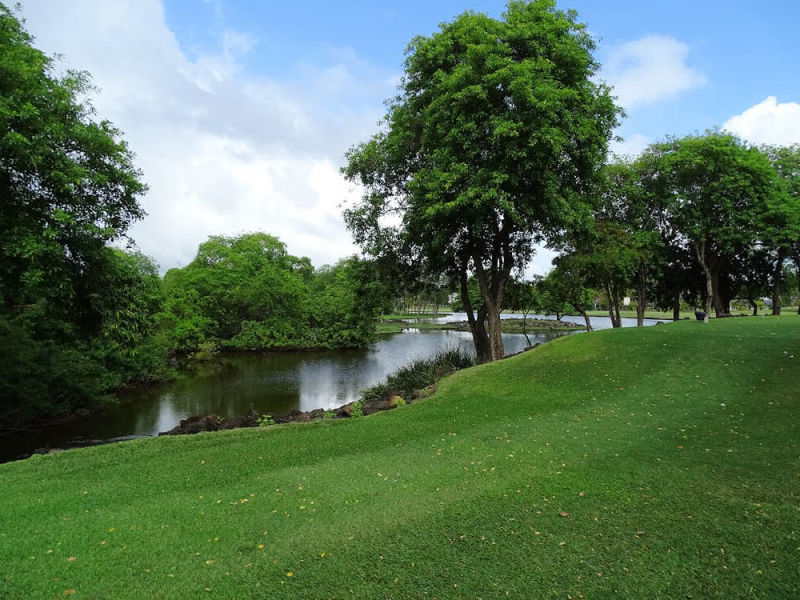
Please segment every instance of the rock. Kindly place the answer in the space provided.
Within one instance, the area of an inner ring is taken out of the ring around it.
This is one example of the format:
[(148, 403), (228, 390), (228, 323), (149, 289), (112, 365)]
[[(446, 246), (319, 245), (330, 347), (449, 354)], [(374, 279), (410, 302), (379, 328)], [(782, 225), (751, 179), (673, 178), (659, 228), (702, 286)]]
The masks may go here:
[(378, 400), (365, 405), (364, 404), (363, 410), (363, 414), (366, 415), (372, 414), (392, 408), (390, 405), (390, 400)]
[(390, 398), (388, 402), (388, 408), (392, 409), (406, 404), (404, 398), (398, 395), (395, 395)]
[(179, 425), (168, 431), (160, 433), (159, 435), (170, 435), (193, 434), (206, 431), (219, 431), (222, 427), (222, 419), (215, 415), (210, 415), (206, 416), (195, 416), (181, 420)]
[(341, 417), (351, 417), (353, 409), (354, 403), (348, 403), (336, 409), (335, 414)]
[(224, 421), (222, 425), (222, 429), (228, 430), (229, 429), (234, 429), (244, 427), (244, 423), (245, 417), (236, 415)]
[(242, 427), (255, 427), (259, 426), (259, 420), (261, 415), (251, 406), (248, 412), (244, 417)]
[(309, 412), (309, 417), (313, 420), (322, 418), (325, 412), (325, 410), (320, 408), (321, 409), (315, 409)]
[(309, 412), (302, 412), (292, 417), (291, 421), (304, 423), (309, 422), (313, 419), (312, 418)]

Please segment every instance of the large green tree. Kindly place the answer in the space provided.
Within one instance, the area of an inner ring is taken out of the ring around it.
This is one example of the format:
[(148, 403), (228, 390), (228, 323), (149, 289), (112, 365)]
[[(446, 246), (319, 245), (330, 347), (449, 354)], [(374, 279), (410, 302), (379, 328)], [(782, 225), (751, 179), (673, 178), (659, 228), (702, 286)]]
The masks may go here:
[(111, 249), (109, 243), (122, 240), (130, 224), (144, 215), (138, 201), (146, 189), (120, 132), (106, 121), (97, 119), (87, 97), (91, 89), (88, 75), (79, 71), (56, 76), (52, 59), (33, 47), (33, 41), (13, 12), (0, 3), (0, 364), (0, 427), (20, 426), (38, 418), (55, 418), (65, 413), (90, 408), (105, 397), (108, 390), (126, 381), (148, 377), (164, 365), (163, 349), (151, 339), (154, 305), (159, 300), (159, 281), (151, 265), (143, 257)]
[(800, 143), (788, 147), (770, 146), (763, 147), (761, 151), (766, 154), (783, 182), (787, 201), (771, 207), (766, 219), (767, 231), (766, 239), (768, 248), (773, 251), (772, 290), (773, 314), (781, 314), (781, 285), (783, 280), (784, 262), (790, 256), (800, 268)]
[(285, 244), (273, 236), (263, 233), (250, 233), (237, 236), (212, 236), (200, 245), (193, 261), (184, 268), (168, 270), (164, 280), (167, 296), (162, 323), (174, 348), (181, 350), (192, 350), (205, 341), (218, 342), (235, 347), (269, 347), (296, 344), (305, 335), (305, 317), (308, 311), (308, 288), (313, 270), (309, 259), (294, 257), (288, 253)]
[(4, 311), (19, 312), (37, 303), (47, 317), (67, 321), (83, 332), (94, 332), (100, 327), (101, 317), (89, 297), (98, 291), (92, 287), (96, 269), (103, 266), (106, 244), (123, 236), (131, 223), (144, 215), (137, 201), (146, 189), (133, 163), (133, 156), (117, 130), (109, 122), (95, 120), (93, 108), (85, 98), (91, 87), (86, 73), (70, 72), (60, 78), (54, 74), (52, 60), (32, 46), (32, 39), (9, 9), (0, 4), (0, 185), (0, 297)]
[[(364, 187), (363, 199), (345, 212), (347, 224), (364, 251), (377, 255), (391, 253), (435, 273), (443, 273), (458, 281), (479, 360), (486, 361), (503, 357), (500, 321), (505, 286), (513, 270), (522, 268), (530, 258), (534, 244), (573, 222), (585, 219), (589, 212), (586, 201), (596, 184), (597, 171), (605, 159), (608, 140), (620, 114), (606, 86), (596, 80), (598, 65), (591, 54), (595, 43), (574, 12), (557, 10), (552, 0), (511, 1), (501, 20), (469, 12), (444, 25), (432, 36), (415, 38), (408, 47), (404, 74), (397, 97), (390, 102), (383, 129), (370, 140), (349, 150), (345, 176)], [(473, 273), (481, 292), (481, 306), (471, 305), (467, 281)]]
[(373, 339), (378, 313), (387, 296), (376, 264), (352, 257), (314, 271), (309, 258), (290, 255), (284, 243), (267, 233), (248, 233), (237, 236), (212, 236), (199, 246), (196, 258), (184, 268), (168, 270), (164, 278), (165, 295), (164, 310), (160, 315), (161, 327), (175, 351), (190, 352), (207, 343), (229, 349), (258, 350), (273, 348), (355, 347), (364, 345)]
[(656, 201), (681, 240), (693, 253), (705, 276), (705, 314), (710, 314), (712, 305), (718, 316), (728, 312), (722, 288), (722, 279), (731, 265), (731, 257), (748, 252), (758, 243), (765, 243), (773, 237), (775, 230), (767, 219), (775, 220), (786, 208), (787, 199), (776, 172), (765, 155), (756, 148), (748, 146), (738, 138), (726, 133), (711, 131), (702, 136), (694, 135), (651, 145), (641, 158), (652, 165), (651, 191), (657, 196)]

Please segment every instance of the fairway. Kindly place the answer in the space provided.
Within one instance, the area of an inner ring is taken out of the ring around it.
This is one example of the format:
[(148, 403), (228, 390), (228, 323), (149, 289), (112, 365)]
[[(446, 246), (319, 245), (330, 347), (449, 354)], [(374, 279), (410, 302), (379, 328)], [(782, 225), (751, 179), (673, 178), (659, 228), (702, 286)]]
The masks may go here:
[(686, 321), (646, 328), (609, 330), (560, 338), (514, 358), (461, 371), (441, 382), (434, 397), (391, 411), (356, 419), (143, 440), (70, 451), (0, 465), (0, 598), (650, 598), (800, 598), (800, 393), (800, 317), (792, 316)]

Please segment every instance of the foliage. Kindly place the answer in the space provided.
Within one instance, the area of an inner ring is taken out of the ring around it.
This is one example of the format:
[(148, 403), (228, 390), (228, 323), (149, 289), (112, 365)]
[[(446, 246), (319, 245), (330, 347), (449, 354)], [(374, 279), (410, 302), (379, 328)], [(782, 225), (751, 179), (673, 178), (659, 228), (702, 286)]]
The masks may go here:
[(769, 222), (787, 208), (787, 197), (776, 172), (765, 155), (756, 148), (745, 145), (741, 140), (729, 134), (713, 131), (701, 136), (689, 136), (651, 145), (640, 160), (649, 162), (652, 166), (648, 189), (673, 229), (680, 234), (705, 274), (705, 312), (710, 313), (712, 302), (718, 315), (726, 312), (720, 284), (720, 274), (725, 272), (731, 257), (750, 250), (757, 241), (767, 241), (771, 236)]
[(257, 421), (259, 427), (268, 427), (277, 424), (272, 415), (265, 413), (260, 416)]
[(361, 397), (363, 402), (367, 403), (388, 398), (394, 395), (398, 395), (404, 398), (410, 398), (413, 394), (430, 386), (451, 373), (475, 365), (475, 359), (460, 349), (444, 350), (429, 358), (415, 360), (399, 369), (387, 377), (386, 381), (363, 391)]
[[(364, 185), (364, 198), (345, 212), (346, 221), (357, 242), (371, 255), (394, 257), (418, 272), (446, 274), (459, 283), (480, 362), (503, 357), (499, 317), (506, 283), (514, 268), (522, 268), (530, 257), (534, 241), (588, 215), (585, 197), (594, 187), (618, 113), (607, 87), (594, 79), (598, 66), (591, 54), (595, 44), (574, 13), (557, 10), (551, 0), (533, 2), (510, 1), (502, 19), (493, 19), (483, 14), (464, 13), (431, 36), (414, 38), (408, 49), (404, 75), (397, 98), (390, 102), (384, 129), (367, 142), (349, 150), (345, 176)], [(482, 304), (473, 307), (466, 286), (470, 273), (478, 280)], [(391, 213), (400, 217), (399, 226), (387, 226), (381, 217)]]
[(276, 238), (262, 233), (251, 233), (235, 237), (213, 236), (201, 244), (193, 261), (183, 269), (171, 269), (164, 277), (166, 295), (164, 324), (172, 347), (181, 351), (193, 350), (201, 341), (218, 340), (225, 345), (241, 349), (252, 349), (284, 345), (303, 336), (304, 331), (296, 331), (305, 314), (311, 268), (308, 259), (299, 259), (288, 254), (285, 245)]
[(352, 257), (340, 261), (332, 267), (324, 266), (316, 272), (311, 287), (311, 312), (309, 316), (309, 326), (313, 332), (316, 345), (332, 347), (352, 347), (363, 346), (373, 340), (378, 317), (385, 306), (388, 295), (385, 283), (376, 263)]
[(110, 373), (104, 369), (101, 363), (91, 358), (87, 347), (80, 345), (67, 345), (54, 340), (37, 338), (19, 320), (0, 314), (0, 362), (3, 366), (0, 372), (0, 422), (4, 428), (22, 427), (35, 420), (52, 419), (72, 412), (89, 410), (95, 404), (110, 400), (105, 391), (114, 383)]
[(60, 78), (53, 74), (53, 61), (32, 46), (32, 39), (8, 8), (0, 5), (0, 126), (0, 264), (0, 300), (5, 310), (21, 311), (36, 303), (40, 318), (71, 324), (77, 334), (92, 335), (101, 328), (102, 310), (97, 301), (103, 298), (107, 243), (122, 237), (130, 224), (144, 215), (137, 200), (146, 190), (127, 145), (120, 139), (120, 133), (108, 121), (95, 122), (92, 106), (84, 99), (91, 90), (87, 73), (71, 72)]
[(54, 419), (71, 412), (83, 412), (108, 399), (107, 391), (124, 383), (145, 380), (163, 374), (166, 347), (154, 334), (153, 314), (160, 300), (160, 284), (154, 265), (138, 252), (126, 253), (109, 247), (109, 243), (123, 238), (129, 225), (144, 214), (137, 201), (147, 189), (133, 163), (133, 156), (118, 131), (108, 121), (97, 121), (87, 95), (92, 91), (87, 73), (71, 71), (60, 77), (54, 75), (54, 61), (32, 46), (32, 39), (9, 9), (0, 4), (0, 191), (0, 340), (3, 368), (0, 372), (0, 427), (19, 426), (35, 419)]
[(0, 427), (17, 427), (36, 420), (52, 420), (72, 412), (86, 413), (94, 406), (112, 400), (108, 392), (125, 384), (146, 382), (166, 377), (167, 342), (156, 331), (155, 312), (160, 301), (160, 281), (150, 260), (138, 253), (129, 254), (115, 249), (107, 248), (98, 258), (106, 261), (93, 276), (103, 278), (103, 286), (108, 292), (92, 300), (100, 316), (99, 329), (93, 336), (78, 336), (74, 323), (47, 318), (45, 309), (38, 303), (16, 313), (0, 313), (0, 361), (4, 366), (0, 373)]
[(274, 237), (264, 233), (248, 233), (236, 237), (214, 236), (199, 246), (197, 256), (186, 268), (169, 270), (164, 279), (166, 298), (159, 321), (173, 348), (182, 352), (190, 352), (205, 342), (213, 342), (226, 349), (247, 350), (294, 347), (304, 348), (323, 347), (362, 346), (373, 339), (378, 312), (385, 302), (384, 287), (373, 263), (353, 258), (343, 260), (332, 267), (326, 266), (314, 271), (308, 258), (289, 255), (284, 244)]
[(537, 313), (541, 311), (543, 307), (543, 299), (541, 293), (541, 288), (539, 284), (541, 280), (541, 276), (534, 276), (533, 280), (528, 281), (512, 278), (507, 282), (504, 297), (504, 304), (506, 308), (515, 312), (519, 312), (525, 315), (532, 312)]
[(542, 286), (546, 291), (549, 302), (554, 305), (556, 316), (560, 319), (560, 313), (566, 309), (573, 308), (584, 317), (587, 331), (592, 331), (591, 323), (586, 312), (593, 307), (593, 299), (589, 286), (589, 282), (592, 275), (591, 255), (581, 254), (576, 253), (562, 256), (555, 260), (555, 267), (544, 280)]

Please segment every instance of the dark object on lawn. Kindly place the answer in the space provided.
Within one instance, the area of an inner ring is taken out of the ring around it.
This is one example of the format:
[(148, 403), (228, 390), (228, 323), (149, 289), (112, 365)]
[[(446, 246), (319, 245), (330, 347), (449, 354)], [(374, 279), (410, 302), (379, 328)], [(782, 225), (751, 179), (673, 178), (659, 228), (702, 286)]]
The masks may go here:
[(705, 319), (706, 315), (707, 314), (703, 311), (695, 311), (695, 315), (697, 320), (699, 321), (703, 321)]

